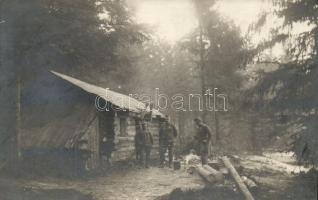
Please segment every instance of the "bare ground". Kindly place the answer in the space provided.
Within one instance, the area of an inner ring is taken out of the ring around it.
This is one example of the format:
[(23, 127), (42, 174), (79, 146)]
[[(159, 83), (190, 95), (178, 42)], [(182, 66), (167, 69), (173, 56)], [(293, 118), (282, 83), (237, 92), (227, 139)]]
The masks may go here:
[(92, 196), (95, 200), (125, 200), (129, 199), (134, 200), (144, 200), (153, 199), (171, 192), (176, 188), (182, 188), (183, 190), (192, 189), (199, 189), (205, 187), (200, 177), (187, 174), (184, 170), (176, 171), (171, 169), (152, 167), (147, 169), (143, 168), (140, 169), (136, 168), (121, 169), (117, 170), (115, 169), (106, 173), (102, 176), (93, 178), (88, 178), (84, 180), (63, 180), (59, 179), (33, 180), (1, 180), (0, 185), (11, 183), (13, 185), (19, 186), (30, 189), (34, 189), (57, 190), (61, 189), (74, 190), (81, 192), (83, 194)]
[[(0, 178), (0, 200), (7, 200), (92, 200), (150, 200), (154, 199), (159, 200), (237, 200), (244, 199), (240, 192), (231, 178), (227, 179), (223, 185), (212, 186), (205, 184), (199, 176), (188, 174), (184, 169), (177, 171), (167, 168), (152, 167), (148, 169), (134, 167), (123, 164), (115, 168), (92, 177), (73, 180), (68, 179), (48, 178), (27, 179), (23, 178), (17, 179), (8, 179)], [(296, 165), (289, 155), (283, 156), (280, 154), (264, 154), (263, 156), (245, 155), (234, 158), (232, 160), (241, 176), (245, 176), (255, 181), (258, 187), (251, 191), (255, 199), (266, 200), (317, 200), (317, 174), (315, 170), (309, 171), (309, 169)]]

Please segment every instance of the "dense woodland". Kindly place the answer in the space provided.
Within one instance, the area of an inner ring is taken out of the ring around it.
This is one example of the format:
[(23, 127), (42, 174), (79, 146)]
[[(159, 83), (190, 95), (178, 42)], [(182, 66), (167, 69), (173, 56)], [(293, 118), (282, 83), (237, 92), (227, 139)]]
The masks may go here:
[[(17, 135), (21, 120), (18, 116), (22, 106), (20, 94), (24, 87), (37, 78), (46, 70), (55, 70), (122, 93), (147, 93), (153, 96), (154, 89), (159, 87), (161, 92), (171, 96), (178, 94), (201, 93), (208, 88), (218, 88), (228, 96), (229, 112), (199, 112), (195, 110), (191, 112), (168, 110), (162, 111), (172, 116), (172, 120), (180, 131), (180, 140), (185, 148), (192, 131), (191, 119), (199, 115), (212, 127), (217, 152), (252, 151), (258, 152), (266, 148), (278, 148), (285, 151), (293, 150), (301, 161), (316, 165), (318, 160), (317, 115), (317, 97), (316, 93), (318, 57), (318, 5), (316, 0), (271, 0), (273, 11), (264, 13), (251, 27), (248, 34), (244, 36), (232, 21), (221, 16), (217, 10), (211, 9), (216, 2), (212, 0), (194, 1), (199, 26), (174, 45), (165, 42), (157, 38), (150, 28), (134, 21), (134, 10), (123, 0), (9, 0), (0, 0), (0, 41), (1, 93), (0, 146), (2, 159), (14, 158), (17, 152), (13, 150), (17, 143)], [(268, 19), (273, 16), (282, 19), (283, 23), (277, 27), (273, 27), (270, 38), (253, 45), (251, 37), (261, 31)], [(278, 43), (284, 43), (286, 54), (284, 61), (269, 59), (266, 51)], [(303, 23), (311, 27), (308, 31), (293, 35), (293, 26), (298, 23)], [(266, 71), (265, 67), (271, 67), (277, 66), (275, 70)], [(252, 69), (257, 65), (262, 65), (263, 69)]]

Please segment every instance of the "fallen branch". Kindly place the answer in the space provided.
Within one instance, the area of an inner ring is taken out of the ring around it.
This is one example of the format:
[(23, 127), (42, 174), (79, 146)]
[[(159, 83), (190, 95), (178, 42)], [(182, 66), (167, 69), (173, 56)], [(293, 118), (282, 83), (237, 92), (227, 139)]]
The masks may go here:
[(254, 200), (253, 196), (252, 195), (244, 183), (240, 176), (237, 172), (235, 168), (233, 166), (230, 161), (227, 157), (222, 157), (222, 161), (223, 161), (225, 165), (229, 170), (236, 183), (245, 197), (246, 200)]

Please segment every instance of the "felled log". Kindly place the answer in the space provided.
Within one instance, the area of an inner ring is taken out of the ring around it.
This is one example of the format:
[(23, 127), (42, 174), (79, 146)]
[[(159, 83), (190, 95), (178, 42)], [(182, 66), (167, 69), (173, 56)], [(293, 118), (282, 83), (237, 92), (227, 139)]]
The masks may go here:
[(255, 189), (257, 187), (256, 183), (252, 180), (244, 176), (242, 176), (242, 178), (244, 182), (247, 186), (247, 187), (253, 191), (253, 189)]
[(210, 172), (214, 177), (217, 183), (218, 182), (222, 182), (224, 181), (224, 177), (222, 173), (216, 170), (208, 165), (203, 165), (203, 168)]
[(217, 170), (221, 169), (220, 168), (220, 162), (219, 164), (218, 160), (211, 160), (213, 161), (209, 161), (208, 164), (209, 166)]
[(229, 172), (228, 168), (224, 167), (219, 170), (223, 175), (223, 176), (227, 176), (229, 173)]
[(197, 166), (195, 169), (198, 174), (202, 177), (208, 182), (212, 184), (216, 183), (217, 181), (214, 175), (212, 174), (214, 173), (212, 173), (201, 166)]
[(236, 183), (243, 194), (246, 200), (254, 200), (253, 196), (252, 195), (244, 183), (240, 176), (237, 172), (235, 168), (233, 166), (230, 161), (227, 157), (222, 157), (222, 161), (223, 161), (225, 165), (229, 170)]
[(228, 168), (224, 167), (223, 167), (219, 170), (223, 175), (224, 179), (229, 179), (230, 178), (230, 174)]

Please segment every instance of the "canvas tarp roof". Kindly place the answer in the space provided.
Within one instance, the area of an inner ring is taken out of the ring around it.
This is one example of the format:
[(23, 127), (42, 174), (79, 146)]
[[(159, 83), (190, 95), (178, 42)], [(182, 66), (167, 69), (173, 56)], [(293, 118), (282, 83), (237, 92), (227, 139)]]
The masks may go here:
[(75, 142), (83, 135), (84, 135), (90, 125), (96, 117), (96, 112), (91, 106), (87, 105), (88, 106), (78, 104), (68, 114), (62, 118), (54, 118), (49, 122), (42, 126), (25, 127), (22, 129), (21, 140), (21, 144), (20, 144), (23, 149), (55, 149), (70, 148), (74, 147)]
[(84, 92), (81, 88), (77, 87), (72, 84), (61, 79), (50, 72), (45, 70), (43, 70), (31, 81), (25, 83), (23, 88), (21, 91), (21, 123), (19, 135), (19, 146), (24, 150), (29, 150), (34, 149), (45, 150), (69, 148), (74, 147), (75, 142), (87, 131), (89, 126), (98, 115), (93, 103), (94, 95)]
[[(107, 88), (103, 88), (92, 84), (87, 83), (78, 79), (63, 74), (53, 71), (51, 71), (52, 73), (61, 78), (81, 88), (87, 92), (93, 94), (94, 94), (115, 105), (122, 109), (126, 109), (132, 112), (140, 113), (146, 111), (150, 111), (148, 107), (147, 109), (149, 110), (145, 110), (146, 105), (142, 102), (137, 100), (134, 98), (111, 90)], [(153, 109), (152, 115), (157, 116), (164, 117), (164, 115), (157, 110)]]
[[(24, 87), (22, 106), (23, 110), (22, 115), (22, 122), (20, 136), (20, 145), (23, 150), (32, 149), (55, 149), (72, 148), (77, 139), (84, 135), (88, 128), (94, 121), (98, 113), (92, 102), (95, 95), (100, 96), (107, 101), (109, 101), (117, 106), (128, 109), (133, 112), (140, 113), (144, 111), (144, 103), (125, 95), (109, 90), (106, 93), (106, 89), (96, 86), (56, 72), (51, 73), (47, 72), (42, 75), (39, 80), (32, 81), (32, 86)], [(158, 110), (152, 112), (152, 116), (164, 116)], [(119, 101), (123, 103), (117, 103)]]

